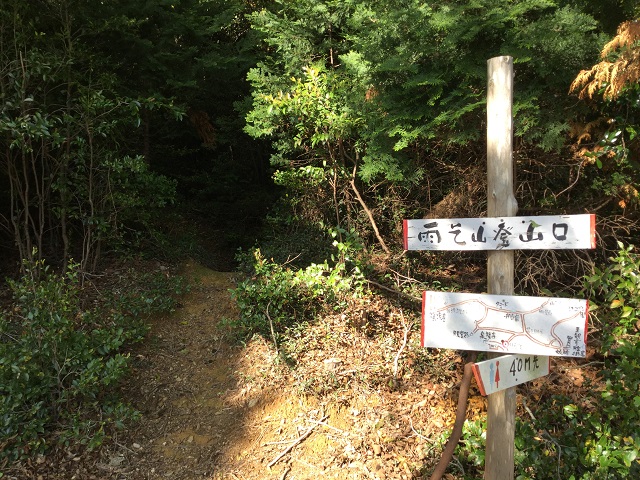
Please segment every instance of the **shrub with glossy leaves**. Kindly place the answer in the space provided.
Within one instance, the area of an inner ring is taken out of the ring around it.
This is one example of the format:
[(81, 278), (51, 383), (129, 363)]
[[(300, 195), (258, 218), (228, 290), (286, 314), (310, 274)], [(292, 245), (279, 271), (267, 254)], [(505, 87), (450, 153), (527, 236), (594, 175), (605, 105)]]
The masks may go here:
[(25, 266), (26, 275), (19, 280), (9, 282), (15, 299), (12, 308), (0, 314), (0, 461), (17, 459), (45, 450), (52, 438), (51, 433), (56, 432), (55, 440), (67, 444), (81, 444), (90, 449), (99, 446), (111, 428), (121, 426), (127, 420), (135, 417), (137, 413), (112, 394), (111, 389), (127, 371), (129, 356), (121, 352), (123, 346), (142, 339), (147, 329), (142, 319), (128, 312), (147, 313), (170, 307), (166, 301), (158, 304), (158, 300), (169, 296), (169, 288), (163, 288), (162, 294), (137, 291), (134, 286), (126, 298), (117, 298), (106, 308), (82, 309), (77, 268), (71, 265), (63, 276), (54, 274), (41, 261), (32, 266)]

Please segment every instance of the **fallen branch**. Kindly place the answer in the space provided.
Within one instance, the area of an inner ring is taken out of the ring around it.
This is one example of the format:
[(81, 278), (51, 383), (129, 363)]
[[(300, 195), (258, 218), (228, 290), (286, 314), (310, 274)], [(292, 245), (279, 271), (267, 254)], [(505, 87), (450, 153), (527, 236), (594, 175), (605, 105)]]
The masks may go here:
[(291, 468), (292, 467), (287, 467), (283, 472), (280, 478), (280, 480), (284, 480), (288, 473), (290, 472)]
[(355, 182), (356, 176), (356, 171), (357, 165), (354, 165), (353, 173), (350, 182), (351, 187), (355, 194), (358, 201), (362, 207), (366, 214), (368, 218), (380, 245), (386, 254), (390, 254), (391, 252), (380, 234), (375, 220), (371, 211), (367, 206), (358, 189)]
[(344, 435), (348, 435), (351, 433), (350, 432), (340, 429), (330, 425), (323, 421), (309, 420), (310, 422), (315, 424), (324, 426), (328, 428), (336, 431)]
[(393, 375), (395, 380), (397, 381), (398, 370), (399, 366), (398, 365), (400, 357), (407, 344), (408, 336), (411, 328), (411, 324), (407, 324), (401, 309), (400, 311), (402, 322), (404, 332), (402, 344), (395, 357), (394, 362)]
[(413, 418), (409, 417), (410, 425), (412, 432), (421, 439), (428, 442), (432, 443), (432, 444), (436, 442), (434, 440), (423, 435), (416, 430), (413, 425), (412, 419)]
[(463, 424), (465, 420), (468, 395), (472, 376), (473, 376), (472, 366), (477, 356), (477, 352), (471, 352), (469, 362), (465, 364), (463, 378), (461, 382), (455, 422), (451, 435), (442, 453), (441, 458), (429, 480), (440, 480), (444, 474), (448, 465), (453, 457), (455, 449), (462, 435)]
[(267, 468), (271, 468), (274, 465), (283, 457), (292, 450), (295, 446), (299, 444), (309, 436), (318, 425), (322, 424), (328, 417), (328, 415), (326, 415), (315, 424), (311, 426), (308, 430), (299, 437), (288, 447), (284, 450), (267, 465)]
[(377, 282), (367, 279), (366, 280), (369, 284), (397, 295), (403, 298), (416, 304), (420, 304), (420, 309), (422, 304), (422, 299), (420, 298), (414, 297), (401, 291), (391, 288)]

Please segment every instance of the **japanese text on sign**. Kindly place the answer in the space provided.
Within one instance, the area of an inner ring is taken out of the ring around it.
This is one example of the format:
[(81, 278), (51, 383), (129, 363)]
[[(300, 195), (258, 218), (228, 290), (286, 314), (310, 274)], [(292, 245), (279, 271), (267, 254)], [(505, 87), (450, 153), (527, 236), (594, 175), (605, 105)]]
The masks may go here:
[(447, 250), (460, 251), (469, 250), (562, 249), (595, 248), (595, 215), (591, 214), (579, 215), (485, 218), (425, 219), (404, 220), (404, 250)]
[(473, 364), (473, 371), (479, 388), (482, 395), (488, 395), (504, 389), (512, 387), (540, 377), (548, 374), (550, 367), (549, 356), (527, 355), (505, 355), (496, 358)]

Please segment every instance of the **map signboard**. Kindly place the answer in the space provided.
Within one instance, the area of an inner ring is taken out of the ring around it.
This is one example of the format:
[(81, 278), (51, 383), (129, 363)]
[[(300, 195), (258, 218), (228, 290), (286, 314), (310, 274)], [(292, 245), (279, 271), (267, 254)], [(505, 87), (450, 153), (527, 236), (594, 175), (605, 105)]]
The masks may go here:
[(527, 355), (505, 355), (473, 364), (473, 371), (479, 388), (482, 395), (488, 395), (504, 389), (512, 387), (549, 374), (550, 368), (549, 356)]
[(585, 357), (588, 313), (588, 301), (579, 299), (514, 296), (426, 291), (423, 296), (421, 343), (423, 347), (445, 348), (465, 350), (556, 356)]
[(404, 250), (441, 250), (458, 251), (481, 250), (515, 250), (558, 249), (595, 249), (595, 215), (591, 214), (574, 215), (517, 217), (431, 219), (416, 219), (403, 221)]

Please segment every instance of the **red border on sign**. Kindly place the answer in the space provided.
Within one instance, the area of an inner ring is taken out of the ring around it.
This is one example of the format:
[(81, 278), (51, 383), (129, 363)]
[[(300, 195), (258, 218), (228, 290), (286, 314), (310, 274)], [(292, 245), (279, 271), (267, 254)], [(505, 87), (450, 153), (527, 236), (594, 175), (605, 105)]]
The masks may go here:
[(595, 232), (596, 222), (596, 218), (595, 214), (591, 214), (590, 217), (590, 229), (591, 243), (591, 247), (593, 250), (596, 246), (596, 237)]
[(487, 395), (477, 364), (473, 364), (472, 367), (473, 372), (478, 386), (480, 390), (481, 395), (485, 396)]
[(405, 251), (408, 250), (408, 220), (404, 218), (403, 223), (403, 246)]

